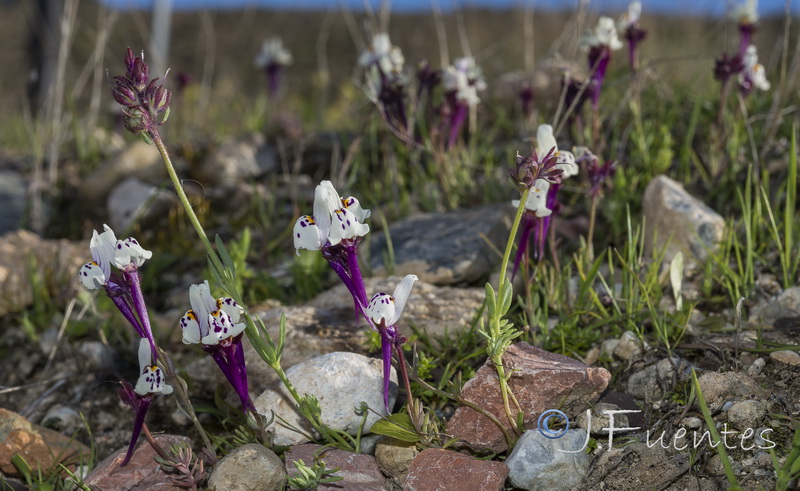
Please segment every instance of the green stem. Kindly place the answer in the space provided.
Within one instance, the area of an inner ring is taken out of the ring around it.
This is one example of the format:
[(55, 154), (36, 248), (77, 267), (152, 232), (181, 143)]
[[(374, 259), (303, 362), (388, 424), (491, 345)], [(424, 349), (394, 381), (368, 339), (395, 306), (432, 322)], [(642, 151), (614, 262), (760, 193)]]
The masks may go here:
[(530, 190), (528, 187), (523, 191), (519, 204), (506, 246), (503, 257), (500, 270), (501, 278), (501, 283), (503, 278), (505, 278), (506, 272), (517, 231), (522, 217)]
[(219, 271), (223, 271), (223, 266), (217, 254), (209, 240), (184, 191), (181, 182), (178, 177), (167, 150), (157, 130), (153, 130), (151, 137), (163, 160), (175, 190), (180, 200), (189, 219), (206, 249), (209, 257), (215, 267)]

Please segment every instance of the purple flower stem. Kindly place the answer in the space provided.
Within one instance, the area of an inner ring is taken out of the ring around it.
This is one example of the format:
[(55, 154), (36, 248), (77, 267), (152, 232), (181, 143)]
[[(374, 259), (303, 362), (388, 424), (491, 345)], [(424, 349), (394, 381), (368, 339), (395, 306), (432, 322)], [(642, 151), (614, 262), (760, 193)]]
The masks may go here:
[(527, 250), (529, 240), (531, 233), (535, 226), (536, 221), (536, 217), (529, 212), (524, 212), (522, 220), (522, 230), (520, 236), (519, 242), (512, 273), (512, 282)]
[(136, 413), (134, 423), (131, 440), (124, 460), (120, 465), (120, 467), (127, 465), (133, 455), (133, 451), (137, 442), (143, 426), (146, 413), (152, 400), (152, 396), (142, 396), (138, 395), (135, 396), (139, 403), (134, 405)]
[(346, 246), (347, 263), (353, 288), (357, 295), (357, 299), (363, 307), (367, 305), (367, 295), (362, 274), (359, 266), (357, 245)]
[(143, 333), (142, 337), (146, 337), (150, 343), (153, 363), (158, 359), (156, 347), (144, 299), (142, 294), (138, 271), (134, 267), (127, 266), (123, 271), (125, 279), (130, 284), (131, 295), (134, 307), (140, 321)]
[(278, 94), (280, 83), (281, 65), (276, 63), (270, 63), (265, 69), (267, 79), (268, 93), (269, 97), (271, 100), (276, 98)]
[(129, 304), (123, 296), (115, 294), (107, 290), (108, 296), (126, 319), (137, 332), (140, 337), (146, 337), (143, 329), (133, 313)]
[(451, 117), (450, 132), (448, 142), (448, 148), (452, 148), (456, 141), (466, 118), (468, 107), (464, 104), (456, 102), (455, 106), (455, 110)]
[(387, 413), (391, 413), (391, 409), (389, 405), (389, 392), (391, 369), (391, 362), (393, 342), (393, 336), (389, 333), (390, 327), (385, 327), (385, 321), (382, 321), (380, 328), (383, 369), (384, 380), (383, 393), (384, 402)]

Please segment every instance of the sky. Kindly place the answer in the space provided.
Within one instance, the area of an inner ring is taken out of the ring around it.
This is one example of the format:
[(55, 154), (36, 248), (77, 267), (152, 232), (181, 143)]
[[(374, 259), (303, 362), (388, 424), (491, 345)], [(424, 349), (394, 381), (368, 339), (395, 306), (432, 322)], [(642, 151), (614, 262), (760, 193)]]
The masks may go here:
[[(362, 9), (364, 0), (170, 0), (175, 10), (210, 9), (238, 9), (250, 7), (280, 9), (327, 9), (345, 6), (355, 9)], [(466, 6), (494, 7), (503, 8), (524, 5), (532, 5), (537, 9), (553, 10), (574, 9), (579, 0), (390, 0), (393, 11), (429, 10), (434, 1), (443, 9)], [(695, 14), (724, 15), (736, 2), (721, 0), (642, 0), (644, 15), (649, 11), (680, 14), (682, 13)], [(605, 13), (621, 12), (626, 6), (629, 0), (589, 0), (590, 10)], [(129, 9), (149, 9), (156, 0), (100, 0), (113, 8)], [(785, 10), (785, 0), (760, 0), (759, 5), (760, 16), (773, 15), (782, 15)], [(800, 0), (789, 0), (794, 15), (800, 14)], [(376, 9), (381, 0), (368, 0)]]

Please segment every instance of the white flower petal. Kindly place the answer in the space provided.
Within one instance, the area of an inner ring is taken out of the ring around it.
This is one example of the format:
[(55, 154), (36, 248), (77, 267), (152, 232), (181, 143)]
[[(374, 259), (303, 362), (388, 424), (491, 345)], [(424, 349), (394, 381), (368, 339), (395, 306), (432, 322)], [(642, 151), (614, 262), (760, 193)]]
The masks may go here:
[(367, 209), (363, 209), (358, 199), (351, 196), (341, 200), (343, 207), (351, 211), (356, 217), (360, 223), (364, 223), (371, 215), (371, 211)]
[(335, 210), (341, 207), (341, 200), (338, 193), (329, 179), (320, 183), (315, 189), (314, 211), (313, 216), (320, 231), (320, 236), (327, 238), (330, 230), (332, 216)]
[(548, 124), (540, 124), (537, 129), (537, 154), (540, 159), (544, 157), (551, 149), (555, 148), (554, 152), (558, 152), (557, 143), (553, 131), (553, 127)]
[(196, 344), (201, 341), (202, 337), (200, 325), (195, 314), (192, 310), (188, 310), (180, 320), (180, 325), (182, 332), (182, 340), (184, 344)]
[(395, 306), (395, 312), (390, 324), (391, 325), (396, 324), (402, 314), (412, 287), (413, 285), (418, 279), (417, 275), (410, 274), (405, 276), (401, 283), (396, 288), (393, 295)]
[(79, 278), (83, 287), (91, 291), (103, 287), (106, 283), (108, 279), (104, 276), (103, 272), (98, 264), (93, 261), (82, 266), (79, 271)]
[(233, 333), (238, 330), (237, 334), (243, 330), (233, 324), (230, 317), (222, 310), (218, 310), (209, 314), (208, 321), (210, 328), (208, 334), (202, 338), (202, 343), (206, 345), (214, 345), (218, 344), (223, 340), (229, 338), (234, 335)]
[(208, 316), (212, 312), (217, 309), (217, 304), (215, 299), (211, 296), (208, 282), (206, 279), (202, 284), (192, 285), (189, 290), (189, 296), (191, 308), (200, 327), (201, 336), (206, 336), (209, 332)]
[(236, 302), (232, 298), (226, 297), (222, 297), (217, 300), (217, 307), (226, 313), (234, 324), (238, 323), (239, 320), (243, 312), (243, 308)]
[(152, 355), (151, 348), (149, 342), (147, 338), (141, 338), (138, 350), (138, 358), (139, 362), (140, 370), (150, 366), (152, 361)]
[[(547, 180), (539, 179), (534, 182), (527, 199), (525, 207), (526, 209), (535, 213), (537, 217), (545, 217), (551, 215), (553, 211), (546, 207), (548, 192), (550, 187), (550, 183)], [(519, 202), (517, 200), (517, 207)]]
[(322, 233), (313, 216), (307, 215), (299, 218), (295, 224), (293, 231), (294, 246), (299, 257), (299, 249), (315, 250), (319, 250), (324, 244), (327, 238)]
[(348, 240), (357, 237), (362, 237), (369, 232), (369, 225), (360, 223), (353, 212), (345, 208), (341, 209), (335, 210), (328, 239), (332, 245), (337, 245), (343, 240)]
[(104, 232), (99, 235), (95, 229), (90, 244), (90, 249), (93, 260), (101, 269), (107, 281), (110, 277), (110, 266), (114, 261), (116, 250), (117, 240), (113, 231), (109, 226), (104, 225)]
[(282, 39), (279, 36), (265, 40), (262, 45), (262, 48), (255, 60), (256, 67), (265, 67), (272, 64), (282, 65), (285, 66), (291, 64), (293, 60), (291, 54), (283, 45)]
[(365, 310), (366, 315), (372, 320), (375, 325), (380, 325), (381, 321), (385, 321), (387, 326), (391, 325), (389, 321), (395, 316), (396, 307), (395, 306), (395, 302), (391, 295), (381, 292), (374, 295), (368, 304)]
[(122, 269), (130, 264), (134, 264), (137, 268), (142, 266), (144, 262), (152, 257), (152, 252), (142, 248), (135, 238), (130, 237), (124, 240), (117, 241), (115, 250), (114, 263), (117, 268)]

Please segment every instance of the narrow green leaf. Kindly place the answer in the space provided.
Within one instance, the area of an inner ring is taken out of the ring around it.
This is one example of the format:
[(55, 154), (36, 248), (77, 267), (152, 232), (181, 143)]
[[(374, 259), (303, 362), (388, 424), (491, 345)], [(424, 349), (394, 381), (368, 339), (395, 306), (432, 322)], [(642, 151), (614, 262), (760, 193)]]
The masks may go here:
[(397, 439), (406, 442), (414, 443), (420, 440), (418, 435), (412, 430), (413, 426), (409, 415), (400, 413), (388, 415), (387, 418), (376, 421), (370, 429), (371, 433), (377, 434)]

